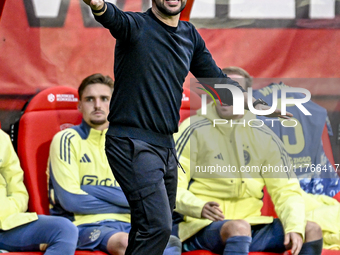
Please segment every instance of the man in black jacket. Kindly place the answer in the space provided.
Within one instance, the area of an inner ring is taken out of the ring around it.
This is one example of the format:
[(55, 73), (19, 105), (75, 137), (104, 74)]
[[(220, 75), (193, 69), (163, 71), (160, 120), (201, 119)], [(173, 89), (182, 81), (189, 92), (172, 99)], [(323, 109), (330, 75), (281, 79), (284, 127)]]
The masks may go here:
[[(106, 153), (112, 170), (126, 196), (131, 208), (131, 222), (132, 228), (129, 235), (129, 243), (126, 254), (162, 254), (168, 240), (171, 230), (171, 217), (175, 202), (177, 182), (177, 160), (172, 134), (178, 131), (179, 111), (181, 104), (183, 83), (189, 71), (197, 78), (213, 78), (218, 79), (219, 83), (232, 84), (244, 91), (236, 82), (227, 77), (215, 63), (202, 38), (192, 24), (179, 20), (180, 13), (186, 5), (186, 0), (153, 0), (151, 9), (144, 13), (123, 12), (114, 5), (100, 0), (84, 0), (91, 8), (96, 20), (109, 30), (116, 40), (114, 72), (115, 76), (115, 88), (110, 105), (110, 112), (108, 119), (110, 123), (106, 138)], [(221, 96), (223, 103), (232, 104), (232, 94), (227, 89), (225, 95)], [(266, 106), (257, 105), (258, 110)]]

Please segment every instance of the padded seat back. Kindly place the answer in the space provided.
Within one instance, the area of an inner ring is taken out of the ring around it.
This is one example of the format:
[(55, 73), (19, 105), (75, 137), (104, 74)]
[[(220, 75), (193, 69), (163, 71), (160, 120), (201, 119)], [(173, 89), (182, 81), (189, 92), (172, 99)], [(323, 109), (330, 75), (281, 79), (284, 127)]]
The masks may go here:
[(46, 170), (50, 144), (53, 137), (56, 133), (64, 129), (81, 123), (82, 117), (81, 113), (77, 110), (78, 98), (78, 94), (76, 89), (70, 87), (58, 86), (46, 89), (40, 92), (31, 99), (19, 121), (17, 129), (17, 151), (24, 173), (24, 181), (29, 194), (29, 211), (41, 214), (49, 214), (49, 207)]

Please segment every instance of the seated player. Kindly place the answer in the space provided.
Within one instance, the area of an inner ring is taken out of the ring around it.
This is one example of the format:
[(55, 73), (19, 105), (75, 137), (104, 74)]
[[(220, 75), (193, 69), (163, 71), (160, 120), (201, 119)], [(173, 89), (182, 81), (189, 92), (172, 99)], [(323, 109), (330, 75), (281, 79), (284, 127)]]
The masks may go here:
[[(333, 197), (340, 192), (340, 184), (339, 177), (325, 154), (321, 138), (323, 130), (326, 124), (330, 135), (332, 132), (328, 118), (326, 109), (318, 105), (311, 100), (302, 104), (312, 115), (306, 115), (295, 105), (288, 105), (287, 110), (293, 114), (292, 122), (286, 122), (285, 126), (276, 121), (272, 121), (264, 116), (256, 116), (260, 119), (282, 140), (296, 170), (296, 175), (298, 176), (302, 189), (308, 193), (315, 194), (321, 194)], [(289, 87), (282, 83), (278, 84), (274, 83), (260, 89), (253, 91), (253, 97), (262, 99), (271, 105), (273, 101), (273, 89), (278, 89), (278, 98), (281, 99), (281, 90)], [(239, 67), (227, 67), (222, 71), (232, 78), (238, 80), (245, 89), (252, 87), (252, 77), (243, 69)], [(287, 98), (303, 98), (306, 96), (301, 93), (287, 93)]]
[[(321, 254), (322, 248), (322, 233), (320, 228), (316, 223), (306, 220), (305, 213), (305, 206), (300, 186), (295, 174), (284, 167), (289, 165), (289, 158), (280, 139), (266, 126), (259, 126), (254, 114), (246, 112), (245, 116), (239, 115), (233, 115), (233, 106), (222, 105), (217, 101), (207, 105), (207, 114), (205, 115), (200, 111), (194, 116), (187, 119), (180, 125), (179, 131), (175, 136), (179, 162), (187, 172), (178, 171), (178, 187), (176, 205), (176, 211), (180, 214), (175, 219), (174, 234), (178, 235), (183, 243), (184, 251), (203, 249), (219, 254), (230, 254), (244, 255), (251, 251), (282, 252), (290, 248), (293, 255), (302, 254), (308, 255)], [(265, 185), (272, 198), (279, 219), (261, 216), (263, 189)]]
[(44, 255), (73, 255), (75, 251), (78, 237), (78, 230), (69, 220), (61, 217), (40, 215), (33, 213), (26, 212), (28, 203), (28, 194), (23, 182), (23, 172), (20, 166), (19, 160), (14, 150), (9, 136), (0, 129), (0, 204), (0, 250), (6, 250), (12, 252), (45, 251)]
[[(340, 185), (339, 178), (325, 154), (321, 138), (321, 133), (326, 123), (330, 136), (332, 133), (326, 110), (326, 109), (310, 101), (302, 105), (312, 113), (312, 117), (304, 115), (295, 105), (288, 105), (287, 108), (294, 115), (294, 119), (299, 122), (296, 128), (290, 127), (285, 128), (275, 122), (274, 126), (268, 125), (282, 140), (288, 153), (292, 159), (292, 163), (301, 161), (298, 159), (309, 159), (308, 164), (319, 165), (318, 169), (325, 169), (320, 172), (316, 171), (311, 175), (310, 171), (307, 171), (307, 176), (303, 177), (306, 171), (305, 166), (296, 172), (300, 181), (300, 185), (304, 191), (303, 196), (306, 206), (307, 220), (315, 222), (321, 227), (323, 234), (323, 248), (330, 249), (340, 250), (340, 220), (338, 219), (340, 214), (340, 204), (338, 203), (340, 195)], [(237, 80), (244, 89), (252, 86), (252, 77), (243, 69), (239, 67), (227, 67), (222, 71), (232, 78)], [(283, 84), (271, 84), (261, 89), (254, 91), (254, 97), (263, 99), (271, 105), (272, 100), (273, 88), (278, 89), (278, 98), (282, 96), (280, 90), (287, 86)], [(288, 97), (301, 98), (306, 96), (298, 93), (290, 93)], [(260, 119), (264, 120), (267, 118), (260, 116), (256, 117)], [(263, 121), (268, 124), (273, 122)], [(335, 199), (329, 197), (335, 197)]]
[[(131, 228), (129, 205), (124, 194), (113, 176), (104, 151), (105, 141), (105, 136), (108, 126), (107, 116), (109, 112), (109, 104), (113, 90), (114, 81), (109, 77), (98, 74), (94, 74), (85, 78), (78, 88), (79, 98), (79, 109), (83, 116), (83, 122), (79, 125), (62, 131), (56, 134), (51, 143), (48, 166), (49, 182), (49, 194), (51, 207), (50, 211), (52, 215), (59, 215), (69, 218), (79, 229), (78, 249), (95, 250), (100, 250), (110, 254), (124, 254), (128, 243), (128, 234)], [(181, 244), (177, 237), (171, 236), (164, 254), (179, 255), (181, 251)]]

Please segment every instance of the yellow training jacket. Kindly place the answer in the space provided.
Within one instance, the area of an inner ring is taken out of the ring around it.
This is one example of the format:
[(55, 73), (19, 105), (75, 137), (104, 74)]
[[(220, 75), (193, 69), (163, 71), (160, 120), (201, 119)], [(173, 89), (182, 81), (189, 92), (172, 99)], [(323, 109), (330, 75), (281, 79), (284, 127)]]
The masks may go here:
[(305, 201), (306, 207), (306, 217), (308, 221), (312, 221), (317, 223), (321, 227), (323, 234), (323, 248), (326, 249), (336, 250), (340, 250), (340, 203), (335, 199), (325, 195), (320, 195), (308, 194), (303, 191), (303, 196)]
[(267, 126), (257, 127), (248, 127), (258, 125), (255, 115), (249, 112), (241, 119), (226, 123), (226, 120), (215, 121), (215, 128), (213, 119), (220, 119), (216, 112), (214, 105), (210, 104), (207, 107), (207, 115), (202, 115), (200, 111), (194, 116), (184, 121), (179, 128), (179, 132), (175, 134), (176, 147), (180, 163), (187, 173), (185, 175), (180, 169), (178, 173), (179, 179), (176, 204), (176, 211), (184, 215), (184, 221), (180, 222), (178, 232), (180, 239), (184, 241), (212, 222), (209, 220), (200, 218), (203, 207), (207, 201), (216, 201), (225, 215), (225, 219), (244, 219), (253, 225), (271, 223), (274, 218), (261, 216), (262, 200), (263, 195), (262, 190), (265, 185), (273, 201), (277, 213), (283, 225), (285, 233), (293, 232), (300, 233), (304, 238), (306, 220), (304, 212), (305, 208), (299, 183), (292, 171), (285, 172), (281, 170), (283, 166), (289, 167), (289, 158), (279, 138)]
[(67, 217), (76, 225), (96, 222), (106, 220), (114, 220), (130, 222), (130, 211), (125, 196), (114, 177), (106, 157), (105, 150), (105, 137), (107, 129), (102, 131), (93, 129), (83, 120), (82, 124), (64, 130), (57, 133), (54, 137), (51, 143), (47, 171), (49, 185), (50, 215)]
[(38, 219), (36, 213), (26, 213), (28, 202), (28, 194), (23, 182), (23, 172), (20, 166), (19, 160), (15, 152), (9, 137), (6, 133), (0, 130), (0, 205), (0, 230), (8, 230), (27, 223), (34, 221)]

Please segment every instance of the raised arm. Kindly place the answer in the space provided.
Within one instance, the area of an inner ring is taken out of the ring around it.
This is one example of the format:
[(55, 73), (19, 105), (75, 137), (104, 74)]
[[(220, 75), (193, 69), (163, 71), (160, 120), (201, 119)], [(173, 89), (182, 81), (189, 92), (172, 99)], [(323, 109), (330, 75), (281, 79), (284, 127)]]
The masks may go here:
[[(211, 54), (207, 48), (204, 41), (198, 32), (194, 29), (194, 38), (195, 48), (193, 57), (190, 68), (191, 73), (197, 78), (202, 86), (207, 90), (218, 100), (215, 90), (220, 97), (222, 104), (233, 105), (233, 100), (243, 100), (244, 104), (244, 108), (249, 110), (249, 103), (253, 104), (256, 100), (253, 96), (249, 102), (248, 99), (248, 93), (235, 81), (225, 75), (222, 71), (216, 64)], [(216, 89), (213, 91), (215, 84), (226, 84), (235, 86), (239, 91), (243, 93), (243, 97), (241, 98), (237, 97), (234, 93), (234, 96), (229, 89)], [(279, 117), (286, 118), (294, 116), (290, 113), (288, 111), (286, 116), (281, 115), (281, 110), (277, 109), (267, 117)], [(255, 107), (256, 110), (267, 110), (271, 108), (267, 105), (259, 103)]]
[(95, 19), (106, 28), (108, 29), (114, 38), (121, 41), (128, 42), (137, 40), (139, 36), (139, 32), (141, 27), (142, 27), (143, 19), (140, 19), (139, 15), (135, 13), (131, 12), (125, 12), (121, 10), (113, 4), (102, 0), (84, 0), (85, 3), (90, 6)]

